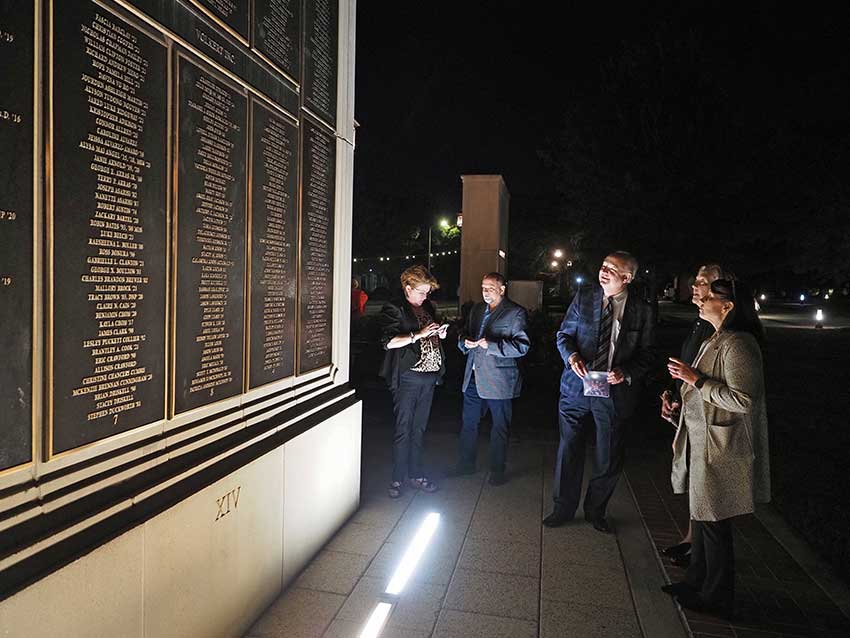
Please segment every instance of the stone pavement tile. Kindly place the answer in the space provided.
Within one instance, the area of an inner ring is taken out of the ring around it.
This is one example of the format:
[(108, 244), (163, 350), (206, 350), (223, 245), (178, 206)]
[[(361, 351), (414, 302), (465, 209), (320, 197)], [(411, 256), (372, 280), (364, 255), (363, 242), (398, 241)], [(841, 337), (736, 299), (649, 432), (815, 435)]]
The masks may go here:
[[(431, 542), (422, 556), (412, 576), (412, 581), (417, 582), (441, 585), (448, 585), (457, 562), (460, 549), (459, 544), (447, 547), (440, 546), (438, 542)], [(376, 578), (388, 583), (408, 547), (407, 543), (388, 543), (384, 544), (370, 565), (365, 575), (371, 578)]]
[[(323, 634), (322, 638), (357, 638), (363, 629), (363, 625), (348, 621), (338, 620), (337, 618), (330, 626), (327, 631)], [(380, 638), (427, 638), (431, 635), (430, 631), (409, 629), (407, 628), (386, 625), (382, 630), (380, 634)]]
[(495, 543), (489, 540), (477, 538), (468, 538), (464, 545), (458, 565), (459, 568), (519, 575), (538, 578), (540, 566), (540, 547), (536, 544), (503, 542)]
[(246, 638), (319, 638), (345, 601), (345, 596), (330, 593), (294, 588), (290, 588), (269, 608), (247, 633)]
[(316, 590), (347, 595), (352, 591), (357, 581), (366, 569), (369, 562), (368, 557), (358, 554), (352, 554), (327, 550), (323, 550), (315, 557), (297, 579), (294, 586), (299, 588)]
[(465, 612), (448, 609), (444, 609), (440, 614), (432, 638), (537, 638), (537, 623), (530, 621)]
[(612, 567), (622, 564), (622, 559), (616, 538), (612, 535), (605, 535), (598, 532), (589, 524), (582, 520), (580, 523), (556, 528), (544, 528), (543, 535), (543, 564), (560, 565), (567, 563)]
[(390, 532), (391, 527), (369, 525), (353, 522), (349, 522), (335, 535), (324, 549), (363, 555), (371, 558), (375, 555)]
[[(398, 598), (387, 623), (387, 627), (396, 627), (430, 632), (435, 624), (447, 586), (415, 582), (409, 582)], [(338, 613), (337, 619), (352, 622), (360, 627), (365, 623), (380, 599), (388, 583), (381, 579), (362, 577), (359, 582)]]
[(489, 539), (493, 541), (518, 542), (533, 544), (539, 544), (541, 523), (539, 514), (532, 514), (527, 511), (517, 511), (505, 508), (501, 510), (497, 507), (493, 507), (486, 510), (480, 509), (476, 510), (467, 537)]
[(449, 588), (444, 607), (449, 609), (536, 621), (538, 617), (538, 599), (539, 579), (515, 575), (486, 572), (458, 568), (455, 573)]
[(547, 564), (544, 560), (542, 572), (542, 594), (543, 599), (584, 603), (590, 601), (601, 606), (634, 611), (632, 598), (625, 574), (621, 566), (604, 567), (599, 565), (559, 564)]
[(389, 498), (385, 490), (362, 498), (358, 510), (352, 517), (350, 522), (387, 528), (394, 527), (409, 506), (413, 496), (409, 494), (396, 499)]
[[(582, 603), (548, 600), (544, 598), (542, 602), (540, 638), (642, 638), (642, 634), (633, 609), (626, 610)], [(591, 596), (586, 600), (592, 600)]]

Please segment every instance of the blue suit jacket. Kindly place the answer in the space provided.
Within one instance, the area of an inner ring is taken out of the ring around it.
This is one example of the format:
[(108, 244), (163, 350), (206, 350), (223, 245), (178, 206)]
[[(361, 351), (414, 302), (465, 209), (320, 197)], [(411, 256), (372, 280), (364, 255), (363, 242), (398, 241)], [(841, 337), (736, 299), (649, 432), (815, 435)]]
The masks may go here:
[(467, 348), (464, 343), (465, 338), (477, 340), (486, 305), (483, 301), (473, 307), (459, 336), (458, 347), (467, 357), (462, 390), (465, 392), (473, 371), (473, 363), (475, 368), (476, 388), (479, 396), (485, 399), (511, 399), (519, 396), (521, 390), (522, 380), (517, 364), (517, 359), (525, 355), (530, 347), (530, 340), (526, 332), (527, 312), (523, 307), (505, 297), (491, 313), (483, 335), (488, 342), (488, 348)]
[[(652, 307), (630, 290), (624, 310), (618, 339), (615, 347), (612, 368), (620, 367), (631, 381), (611, 386), (611, 394), (618, 416), (625, 417), (633, 413), (639, 394), (640, 383), (654, 363), (654, 334), (655, 322)], [(577, 351), (589, 366), (596, 354), (603, 295), (602, 287), (597, 284), (581, 287), (570, 304), (557, 335), (557, 346), (565, 365), (560, 384), (561, 395), (568, 400), (583, 397), (583, 382), (569, 367), (568, 358)]]

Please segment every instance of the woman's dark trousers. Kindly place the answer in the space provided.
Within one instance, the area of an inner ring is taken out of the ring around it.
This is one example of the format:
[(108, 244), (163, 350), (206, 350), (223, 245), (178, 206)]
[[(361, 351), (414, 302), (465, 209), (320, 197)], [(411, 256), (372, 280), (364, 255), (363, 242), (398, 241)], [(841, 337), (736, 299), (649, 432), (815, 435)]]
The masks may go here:
[(693, 521), (693, 539), (691, 549), (691, 561), (686, 574), (686, 582), (694, 589), (700, 592), (701, 599), (707, 606), (731, 612), (734, 598), (734, 556), (731, 518), (718, 521)]
[(435, 387), (438, 377), (437, 373), (423, 373), (409, 370), (401, 373), (398, 387), (393, 392), (393, 406), (395, 418), (395, 431), (393, 447), (393, 482), (404, 482), (408, 477), (417, 478), (425, 476), (422, 466), (423, 444), (423, 436), (427, 426)]

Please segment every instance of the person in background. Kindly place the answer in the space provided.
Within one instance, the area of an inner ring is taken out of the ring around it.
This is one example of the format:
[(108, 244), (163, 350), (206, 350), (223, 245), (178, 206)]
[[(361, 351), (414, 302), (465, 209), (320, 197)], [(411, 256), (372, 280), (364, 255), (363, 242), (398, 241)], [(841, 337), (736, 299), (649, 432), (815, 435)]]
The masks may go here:
[(379, 317), (382, 344), (385, 354), (380, 373), (387, 383), (392, 395), (395, 423), (392, 478), (388, 492), (393, 499), (400, 496), (405, 485), (428, 492), (435, 492), (439, 487), (426, 476), (423, 470), (423, 438), (428, 423), (435, 386), (441, 381), (445, 371), (445, 359), (442, 342), (446, 335), (448, 324), (440, 325), (436, 308), (427, 297), (440, 286), (431, 273), (421, 265), (414, 265), (403, 272), (400, 277), (403, 296), (385, 303)]
[[(693, 324), (688, 336), (682, 346), (680, 359), (689, 364), (693, 362), (702, 343), (716, 331), (710, 322), (698, 317)], [(728, 279), (732, 277), (718, 264), (705, 264), (699, 268), (692, 286), (692, 303), (699, 307), (703, 299), (708, 293), (710, 283), (718, 279)], [(681, 403), (680, 389), (682, 384), (681, 380), (673, 380), (669, 388), (661, 394), (661, 417), (678, 428)], [(662, 550), (661, 554), (669, 559), (675, 565), (686, 568), (689, 562), (692, 537), (692, 526), (689, 520), (687, 533), (678, 543)]]
[[(606, 518), (606, 508), (622, 471), (625, 449), (625, 424), (637, 405), (642, 380), (653, 364), (655, 319), (652, 307), (628, 289), (638, 269), (637, 260), (628, 252), (616, 251), (605, 257), (599, 269), (598, 284), (581, 287), (569, 306), (557, 335), (557, 346), (565, 365), (560, 384), (559, 415), (560, 441), (556, 463), (553, 495), (555, 503), (553, 510), (543, 521), (544, 526), (557, 527), (573, 519), (579, 503), (585, 457), (584, 448), (583, 417), (589, 413), (594, 416), (596, 440), (593, 474), (589, 481), (583, 504), (585, 517), (598, 532), (612, 533)], [(584, 381), (590, 371), (604, 372), (606, 396), (585, 392)]]
[(526, 332), (527, 314), (525, 309), (506, 297), (506, 280), (499, 272), (491, 272), (484, 276), (482, 282), (482, 302), (477, 303), (468, 315), (465, 327), (458, 339), (458, 347), (467, 358), (462, 389), (463, 393), (462, 427), (460, 437), (459, 465), (449, 470), (450, 477), (475, 473), (478, 427), (482, 417), (489, 408), (492, 418), (492, 426), (490, 434), (490, 469), (489, 484), (496, 486), (506, 483), (506, 463), (508, 443), (508, 433), (512, 416), (512, 400), (520, 395), (522, 378), (516, 362), (530, 350), (530, 340)]
[(356, 278), (352, 278), (351, 291), (351, 315), (352, 319), (358, 319), (364, 316), (366, 303), (368, 300), (368, 296), (366, 292), (362, 290), (359, 279), (355, 277)]
[(688, 493), (693, 532), (690, 563), (684, 581), (663, 586), (662, 590), (673, 595), (682, 607), (730, 618), (733, 610), (735, 569), (731, 518), (754, 511), (755, 503), (770, 501), (769, 449), (761, 348), (763, 331), (750, 292), (738, 281), (721, 279), (712, 282), (700, 308), (700, 317), (712, 323), (716, 333), (704, 341), (692, 366), (675, 357), (669, 360), (668, 369), (672, 378), (682, 381), (681, 393), (682, 407), (678, 430), (673, 444), (674, 452), (671, 480), (675, 493)]

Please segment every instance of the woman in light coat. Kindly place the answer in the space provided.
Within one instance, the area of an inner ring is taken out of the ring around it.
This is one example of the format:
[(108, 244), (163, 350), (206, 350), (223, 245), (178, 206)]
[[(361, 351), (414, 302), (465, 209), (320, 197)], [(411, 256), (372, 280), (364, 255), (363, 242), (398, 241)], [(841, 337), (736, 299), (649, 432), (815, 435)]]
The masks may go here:
[(740, 282), (715, 280), (702, 304), (699, 315), (715, 327), (716, 333), (703, 343), (692, 366), (671, 357), (668, 368), (672, 377), (683, 381), (681, 418), (674, 442), (672, 481), (674, 493), (689, 493), (691, 519), (695, 522), (691, 562), (684, 581), (661, 588), (674, 595), (682, 607), (731, 616), (734, 596), (734, 560), (731, 517), (754, 512), (754, 503), (770, 500), (769, 453), (761, 349), (762, 327), (755, 311), (753, 298)]

